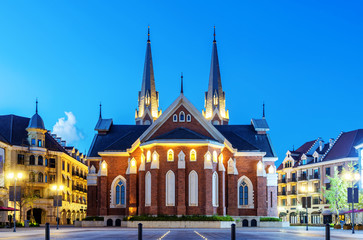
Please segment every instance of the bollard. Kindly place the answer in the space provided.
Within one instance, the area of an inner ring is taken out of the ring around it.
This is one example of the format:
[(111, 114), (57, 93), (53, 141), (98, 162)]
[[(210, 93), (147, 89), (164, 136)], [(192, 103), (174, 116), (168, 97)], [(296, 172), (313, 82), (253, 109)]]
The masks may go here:
[(330, 225), (328, 222), (325, 227), (325, 238), (326, 240), (330, 240)]
[(142, 240), (142, 223), (139, 223), (138, 226), (138, 240)]
[(51, 224), (47, 223), (45, 225), (45, 240), (50, 240), (50, 225)]
[(231, 240), (236, 240), (236, 224), (233, 223), (231, 226)]

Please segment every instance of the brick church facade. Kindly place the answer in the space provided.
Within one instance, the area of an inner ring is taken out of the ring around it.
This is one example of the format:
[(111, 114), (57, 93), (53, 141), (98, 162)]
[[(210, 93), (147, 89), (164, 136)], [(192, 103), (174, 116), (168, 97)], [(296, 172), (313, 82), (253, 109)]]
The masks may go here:
[(216, 41), (213, 41), (212, 58), (208, 89), (205, 95), (205, 110), (199, 112), (183, 93), (183, 82), (181, 82), (181, 91), (179, 97), (162, 113), (159, 107), (159, 94), (155, 88), (151, 44), (148, 36), (143, 78), (141, 90), (138, 95), (138, 108), (135, 113), (135, 125), (124, 125), (114, 124), (112, 120), (102, 118), (101, 112), (95, 128), (97, 132), (91, 145), (88, 157), (89, 170), (88, 179), (88, 198), (87, 215), (92, 216), (103, 216), (118, 225), (124, 216), (148, 214), (153, 215), (161, 214), (174, 215), (227, 215), (250, 219), (259, 216), (277, 216), (277, 177), (275, 163), (277, 159), (268, 134), (269, 128), (265, 118), (251, 120), (251, 124), (243, 125), (229, 125), (229, 113), (225, 105), (225, 93), (222, 89)]

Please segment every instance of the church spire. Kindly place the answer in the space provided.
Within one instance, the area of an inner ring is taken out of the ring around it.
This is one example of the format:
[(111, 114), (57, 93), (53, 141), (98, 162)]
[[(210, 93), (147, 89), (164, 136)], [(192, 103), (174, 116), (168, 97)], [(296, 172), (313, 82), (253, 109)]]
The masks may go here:
[(102, 119), (102, 105), (100, 101), (99, 109), (100, 107), (99, 112), (99, 119)]
[(183, 94), (183, 71), (181, 74), (181, 94)]
[(159, 117), (161, 113), (158, 109), (158, 104), (159, 100), (158, 93), (155, 89), (155, 82), (154, 77), (152, 56), (151, 51), (150, 32), (150, 28), (148, 25), (148, 36), (146, 52), (144, 66), (144, 70), (143, 74), (141, 90), (138, 97), (138, 110), (136, 110), (135, 117), (136, 124), (141, 125), (150, 124)]
[(205, 111), (203, 111), (203, 115), (207, 120), (211, 120), (213, 124), (222, 124), (220, 125), (228, 124), (229, 119), (229, 115), (228, 110), (225, 109), (225, 94), (222, 88), (222, 84), (221, 80), (219, 64), (217, 48), (216, 40), (215, 27), (214, 28), (214, 37), (212, 49), (212, 55), (210, 71), (208, 90), (205, 94)]

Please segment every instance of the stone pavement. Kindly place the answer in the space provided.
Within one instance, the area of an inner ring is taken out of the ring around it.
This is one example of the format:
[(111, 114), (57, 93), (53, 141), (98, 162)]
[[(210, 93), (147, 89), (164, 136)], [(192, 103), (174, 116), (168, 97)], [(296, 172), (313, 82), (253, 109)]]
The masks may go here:
[[(237, 239), (249, 239), (253, 240), (264, 239), (284, 239), (288, 240), (313, 239), (325, 239), (325, 230), (321, 227), (311, 227), (307, 233), (304, 227), (290, 227), (281, 229), (271, 228), (236, 228), (236, 235)], [(99, 239), (103, 240), (112, 239), (137, 239), (137, 229), (113, 227), (95, 228), (86, 228), (64, 227), (62, 225), (58, 231), (53, 226), (51, 229), (51, 239)], [(143, 240), (159, 239), (166, 240), (171, 239), (179, 240), (194, 239), (203, 240), (230, 239), (230, 229), (149, 229), (143, 228)], [(0, 239), (44, 239), (44, 227), (38, 228), (18, 228), (16, 233), (12, 232), (12, 229), (0, 229)], [(351, 231), (343, 230), (337, 230), (331, 229), (331, 239), (363, 239), (363, 231), (358, 231), (352, 236)]]

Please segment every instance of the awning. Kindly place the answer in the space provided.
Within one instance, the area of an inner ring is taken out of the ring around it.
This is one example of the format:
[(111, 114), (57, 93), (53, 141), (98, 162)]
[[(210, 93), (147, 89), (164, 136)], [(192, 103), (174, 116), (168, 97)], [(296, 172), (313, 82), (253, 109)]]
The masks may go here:
[[(14, 208), (8, 207), (6, 207), (0, 206), (0, 211), (14, 211)], [(17, 208), (16, 211), (19, 211)]]
[[(363, 209), (358, 209), (360, 210), (355, 209), (354, 212), (355, 213), (363, 212)], [(348, 213), (352, 213), (352, 210), (345, 212), (345, 214)]]
[[(323, 216), (328, 215), (332, 215), (333, 213), (331, 210), (324, 210), (322, 213), (322, 215), (325, 215)], [(334, 212), (335, 215), (337, 213), (335, 212)]]

